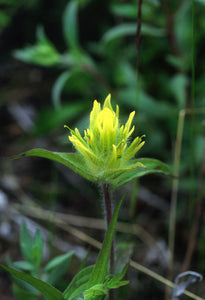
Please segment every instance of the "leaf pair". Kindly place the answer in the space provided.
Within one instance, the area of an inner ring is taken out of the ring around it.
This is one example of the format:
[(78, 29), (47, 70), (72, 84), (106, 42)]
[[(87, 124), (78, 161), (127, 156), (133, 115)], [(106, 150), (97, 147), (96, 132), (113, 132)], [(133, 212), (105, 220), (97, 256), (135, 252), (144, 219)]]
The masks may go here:
[[(33, 149), (23, 153), (13, 158), (16, 159), (24, 157), (33, 156), (41, 157), (53, 160), (63, 164), (82, 176), (88, 180), (95, 182), (100, 182), (102, 176), (107, 177), (110, 183), (112, 189), (119, 187), (134, 179), (135, 178), (154, 173), (159, 173), (168, 175), (170, 172), (168, 166), (160, 161), (155, 159), (148, 158), (132, 159), (129, 165), (125, 168), (120, 168), (116, 169), (108, 170), (106, 174), (100, 176), (92, 174), (89, 170), (82, 155), (75, 153), (68, 153), (54, 152), (42, 149)], [(146, 168), (135, 168), (136, 165), (144, 165)]]

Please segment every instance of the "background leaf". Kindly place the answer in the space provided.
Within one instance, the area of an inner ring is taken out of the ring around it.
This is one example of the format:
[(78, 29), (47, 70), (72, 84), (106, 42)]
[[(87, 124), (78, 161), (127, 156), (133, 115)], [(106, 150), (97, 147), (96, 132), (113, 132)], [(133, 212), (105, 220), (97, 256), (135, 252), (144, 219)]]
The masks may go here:
[(51, 284), (52, 285), (59, 283), (62, 278), (66, 272), (67, 272), (73, 256), (74, 254), (74, 252), (70, 252), (63, 255), (58, 256), (51, 260), (47, 265), (44, 270), (44, 271), (49, 273), (48, 274), (47, 282)]
[(40, 266), (42, 261), (43, 247), (43, 241), (42, 236), (40, 232), (40, 230), (37, 230), (35, 235), (34, 240), (32, 244), (31, 250), (31, 256), (34, 264), (37, 270)]
[(63, 18), (63, 29), (64, 37), (68, 47), (69, 48), (72, 50), (77, 51), (79, 50), (78, 33), (78, 25), (77, 18), (78, 6), (77, 1), (73, 0), (71, 0), (68, 4), (66, 8), (65, 7), (65, 12)]
[(52, 98), (54, 105), (55, 108), (59, 108), (61, 105), (61, 94), (65, 84), (66, 84), (67, 80), (72, 76), (72, 72), (69, 70), (64, 72), (58, 77), (53, 86), (52, 91)]
[(11, 274), (16, 276), (21, 279), (30, 284), (38, 290), (49, 300), (63, 300), (63, 297), (61, 292), (52, 286), (45, 282), (31, 276), (25, 273), (23, 273), (0, 264), (0, 266)]
[(36, 44), (32, 46), (28, 46), (23, 49), (15, 50), (13, 53), (14, 57), (15, 57), (20, 60), (28, 63), (32, 63), (41, 65), (46, 67), (56, 65), (61, 63), (61, 58), (58, 52), (50, 40), (46, 37), (44, 32), (42, 28), (40, 27), (37, 32), (37, 42)]
[[(116, 39), (118, 39), (126, 36), (135, 35), (136, 33), (137, 26), (136, 23), (124, 23), (123, 25), (119, 25), (115, 27), (114, 27), (106, 32), (103, 37), (102, 40), (103, 43), (108, 43)], [(147, 24), (143, 24), (142, 27), (142, 34), (146, 35), (162, 37), (164, 34), (164, 30), (161, 29)]]
[(32, 238), (28, 229), (25, 222), (23, 222), (21, 228), (20, 237), (20, 241), (21, 251), (25, 259), (30, 262), (33, 263), (31, 249), (32, 241), (33, 243)]
[(75, 118), (80, 115), (80, 113), (85, 110), (85, 105), (83, 102), (77, 103), (68, 104), (64, 104), (59, 107), (58, 105), (58, 109), (52, 107), (44, 110), (40, 113), (39, 114), (36, 120), (35, 124), (33, 128), (33, 134), (38, 135), (43, 135), (50, 132), (51, 131), (59, 128), (63, 129), (63, 125), (69, 121), (69, 122)]

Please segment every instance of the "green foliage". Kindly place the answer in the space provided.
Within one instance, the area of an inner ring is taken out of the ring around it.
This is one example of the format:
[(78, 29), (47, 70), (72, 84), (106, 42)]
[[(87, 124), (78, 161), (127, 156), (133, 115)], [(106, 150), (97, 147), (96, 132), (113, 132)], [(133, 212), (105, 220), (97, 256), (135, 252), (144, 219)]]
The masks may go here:
[[(22, 225), (20, 242), (22, 252), (26, 260), (10, 264), (12, 268), (0, 264), (1, 267), (15, 277), (13, 279), (15, 283), (13, 291), (17, 299), (25, 300), (27, 296), (30, 299), (34, 300), (38, 299), (39, 294), (35, 294), (35, 290), (29, 288), (30, 286), (36, 289), (44, 295), (49, 300), (71, 300), (83, 294), (86, 300), (91, 299), (95, 300), (99, 299), (98, 296), (107, 295), (109, 290), (128, 284), (128, 281), (122, 281), (122, 280), (128, 270), (129, 262), (124, 268), (120, 274), (114, 275), (110, 275), (108, 271), (109, 258), (114, 234), (120, 208), (124, 197), (117, 204), (110, 223), (97, 260), (95, 265), (87, 267), (81, 270), (76, 274), (62, 294), (59, 290), (54, 287), (54, 286), (62, 277), (67, 269), (74, 253), (72, 252), (59, 256), (53, 259), (38, 273), (34, 271), (37, 266), (39, 269), (42, 253), (42, 237), (38, 230), (33, 240), (25, 224)], [(42, 278), (47, 278), (46, 282), (39, 278), (38, 279), (40, 273)], [(24, 273), (16, 269), (16, 268), (24, 270)], [(29, 254), (29, 248), (32, 249)], [(22, 284), (18, 285), (21, 281), (22, 279)], [(29, 272), (34, 275), (29, 275)]]
[(75, 299), (75, 297), (79, 296), (84, 293), (84, 292), (87, 288), (87, 285), (88, 283), (93, 270), (94, 266), (90, 266), (88, 267), (87, 267), (78, 272), (70, 283), (67, 287), (63, 293), (64, 297), (64, 299), (69, 300)]
[[(112, 188), (114, 189), (126, 183), (135, 178), (154, 173), (159, 173), (168, 175), (170, 172), (168, 166), (160, 161), (155, 159), (147, 158), (142, 158), (140, 159), (132, 159), (129, 166), (129, 163), (127, 168), (112, 169), (105, 172), (104, 177), (111, 185)], [(30, 156), (34, 156), (46, 158), (63, 164), (87, 179), (94, 182), (102, 182), (102, 173), (99, 178), (98, 175), (95, 175), (88, 170), (87, 165), (85, 161), (81, 155), (74, 153), (68, 153), (52, 152), (47, 150), (41, 149), (34, 149), (23, 153), (13, 158), (17, 159)], [(131, 166), (134, 165), (139, 164), (143, 166), (136, 169)]]
[(60, 56), (54, 46), (51, 42), (46, 36), (44, 32), (43, 28), (39, 27), (37, 31), (37, 44), (33, 46), (26, 47), (25, 49), (19, 50), (14, 51), (14, 55), (15, 57), (28, 63), (32, 63), (39, 64), (45, 66), (52, 66), (61, 63), (61, 59)]
[[(61, 129), (61, 131), (65, 121), (65, 119), (73, 120), (75, 117), (79, 116), (82, 111), (84, 111), (85, 105), (85, 103), (80, 102), (82, 103), (75, 103), (63, 105), (59, 107), (57, 112), (56, 113), (56, 109), (52, 107), (44, 110), (39, 114), (35, 124), (32, 130), (35, 135), (42, 135), (47, 134), (53, 130), (56, 129)], [(58, 107), (58, 100), (55, 102), (57, 107)]]
[(42, 236), (39, 230), (36, 231), (34, 238), (32, 238), (30, 233), (25, 223), (23, 223), (21, 227), (20, 238), (20, 245), (22, 254), (25, 260), (23, 261), (12, 262), (9, 258), (8, 261), (9, 268), (2, 265), (3, 268), (8, 271), (11, 275), (15, 275), (13, 278), (14, 283), (13, 286), (13, 292), (17, 299), (22, 300), (27, 299), (31, 299), (35, 300), (39, 299), (40, 292), (48, 299), (52, 300), (63, 299), (62, 294), (56, 287), (62, 280), (70, 265), (74, 252), (70, 252), (56, 257), (52, 259), (44, 266), (42, 261), (43, 245), (43, 241)]
[(114, 289), (119, 287), (122, 286), (126, 285), (130, 282), (128, 281), (122, 281), (122, 280), (126, 274), (129, 266), (129, 262), (128, 262), (123, 269), (122, 272), (115, 276), (114, 275), (108, 276), (108, 277), (105, 282), (105, 286), (110, 289)]
[(14, 275), (19, 278), (23, 280), (31, 285), (41, 292), (48, 300), (63, 300), (62, 293), (58, 290), (52, 286), (47, 283), (32, 276), (27, 274), (5, 266), (1, 264), (0, 266), (7, 271), (12, 275)]
[[(115, 289), (125, 285), (129, 284), (129, 281), (122, 281), (123, 278), (127, 272), (129, 265), (129, 263), (128, 262), (120, 274), (116, 275), (110, 275), (101, 277), (101, 280), (103, 277), (103, 282), (105, 283), (96, 283), (86, 290), (84, 294), (85, 297), (84, 298), (85, 300), (104, 299), (104, 296), (108, 295), (110, 289)], [(96, 282), (100, 282), (100, 279), (96, 276), (100, 274), (96, 274), (95, 278), (94, 276), (94, 281)], [(93, 272), (94, 274), (94, 269)]]
[(65, 40), (68, 47), (69, 48), (70, 48), (72, 52), (79, 51), (78, 32), (78, 23), (77, 19), (78, 7), (78, 2), (74, 0), (71, 0), (68, 4), (66, 8), (65, 7), (65, 12), (63, 18), (63, 31)]
[(47, 273), (47, 282), (51, 284), (51, 285), (55, 285), (56, 283), (60, 283), (60, 282), (64, 275), (67, 271), (70, 265), (72, 257), (74, 254), (74, 252), (70, 252), (63, 255), (58, 256), (53, 259), (45, 266), (44, 271), (44, 278)]
[(92, 288), (94, 285), (98, 284), (102, 284), (104, 281), (108, 271), (109, 257), (111, 249), (112, 243), (113, 238), (119, 212), (120, 207), (124, 198), (123, 196), (119, 202), (113, 214), (113, 216), (108, 228), (103, 244), (96, 263), (93, 270), (88, 284), (88, 288)]
[(41, 234), (39, 230), (38, 229), (33, 240), (32, 239), (28, 230), (25, 223), (22, 224), (20, 240), (21, 250), (24, 257), (26, 261), (24, 265), (24, 269), (25, 269), (25, 265), (28, 261), (32, 266), (34, 266), (36, 271), (38, 270), (41, 264), (42, 260), (43, 242)]

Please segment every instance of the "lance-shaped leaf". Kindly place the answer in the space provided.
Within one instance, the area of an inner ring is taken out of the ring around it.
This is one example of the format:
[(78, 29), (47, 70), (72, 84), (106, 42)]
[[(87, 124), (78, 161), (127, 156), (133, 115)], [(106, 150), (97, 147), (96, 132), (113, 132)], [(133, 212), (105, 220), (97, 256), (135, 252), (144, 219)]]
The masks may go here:
[(33, 156), (45, 158), (61, 163), (70, 168), (74, 171), (88, 180), (95, 182), (109, 182), (112, 189), (118, 188), (119, 187), (134, 179), (135, 178), (150, 174), (157, 173), (168, 175), (171, 173), (167, 165), (160, 161), (159, 160), (147, 158), (135, 159), (130, 160), (126, 167), (121, 168), (111, 169), (94, 174), (94, 173), (90, 171), (82, 155), (75, 153), (71, 153), (53, 152), (48, 150), (42, 149), (33, 149), (18, 155), (13, 158), (16, 159), (24, 157)]
[(77, 17), (78, 9), (78, 5), (77, 1), (72, 1), (74, 0), (70, 1), (69, 2), (65, 10), (65, 12), (63, 18), (63, 29), (64, 37), (68, 47), (72, 49), (73, 50), (77, 50), (79, 49), (78, 34), (78, 26)]
[(90, 266), (83, 269), (78, 273), (75, 276), (63, 293), (64, 299), (69, 300), (71, 300), (82, 294), (87, 288), (88, 283), (94, 266)]
[(61, 292), (57, 289), (49, 284), (30, 275), (16, 270), (0, 264), (0, 268), (1, 267), (7, 271), (12, 275), (13, 275), (23, 280), (28, 283), (39, 291), (49, 300), (63, 300), (63, 296)]
[(128, 280), (124, 281), (122, 281), (122, 280), (125, 275), (127, 271), (129, 266), (129, 262), (128, 262), (123, 269), (121, 273), (118, 274), (113, 276), (114, 275), (109, 276), (106, 280), (104, 284), (108, 289), (113, 289), (117, 288), (121, 286), (127, 285), (129, 282)]
[[(111, 185), (112, 189), (115, 189), (123, 185), (136, 178), (144, 176), (150, 174), (159, 174), (170, 175), (171, 173), (169, 167), (164, 163), (156, 159), (146, 158), (139, 158), (141, 159), (136, 159), (132, 160), (130, 165), (130, 169), (128, 168), (126, 172), (124, 172), (117, 177), (116, 179), (112, 181)], [(132, 166), (133, 163), (137, 164), (138, 163), (144, 165), (144, 168), (141, 168), (133, 169)]]
[(54, 152), (43, 149), (33, 149), (18, 155), (13, 158), (16, 159), (24, 157), (33, 156), (45, 158), (50, 159), (52, 160), (63, 164), (87, 179), (94, 182), (97, 182), (98, 180), (97, 176), (92, 175), (89, 171), (83, 158), (80, 154), (72, 153), (68, 153)]
[(97, 284), (93, 286), (89, 289), (85, 291), (84, 295), (84, 299), (87, 300), (100, 300), (105, 298), (103, 297), (101, 297), (107, 295), (109, 290), (103, 285), (105, 284)]

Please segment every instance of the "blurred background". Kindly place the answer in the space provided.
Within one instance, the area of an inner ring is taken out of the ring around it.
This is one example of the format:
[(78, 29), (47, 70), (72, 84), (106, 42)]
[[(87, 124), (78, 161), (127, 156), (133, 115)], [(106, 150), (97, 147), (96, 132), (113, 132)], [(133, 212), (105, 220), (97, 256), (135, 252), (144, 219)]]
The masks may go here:
[[(65, 123), (71, 128), (78, 127), (81, 132), (88, 126), (89, 116), (94, 99), (103, 102), (108, 93), (112, 93), (112, 105), (120, 105), (120, 118), (123, 123), (131, 111), (135, 110), (135, 136), (146, 134), (146, 143), (137, 156), (156, 158), (168, 164), (173, 172), (179, 172), (178, 186), (178, 199), (176, 211), (176, 224), (175, 252), (173, 277), (185, 269), (191, 269), (203, 274), (205, 270), (205, 220), (204, 216), (205, 118), (205, 42), (205, 0), (190, 1), (184, 0), (144, 0), (141, 7), (142, 13), (140, 39), (140, 47), (137, 55), (136, 38), (139, 4), (137, 0), (111, 0), (107, 1), (87, 0), (49, 0), (0, 0), (0, 154), (1, 158), (0, 171), (0, 247), (1, 263), (5, 263), (8, 253), (13, 260), (18, 260), (22, 257), (19, 249), (19, 226), (25, 219), (31, 231), (38, 227), (43, 231), (46, 245), (45, 261), (52, 255), (72, 250), (77, 254), (65, 277), (71, 279), (79, 263), (90, 247), (89, 263), (94, 263), (97, 253), (95, 247), (55, 225), (45, 217), (44, 210), (48, 210), (52, 213), (61, 212), (76, 216), (74, 225), (78, 226), (80, 222), (77, 216), (88, 217), (78, 229), (102, 241), (104, 234), (96, 225), (89, 229), (89, 218), (103, 218), (103, 205), (101, 204), (99, 187), (88, 182), (63, 166), (44, 159), (36, 158), (28, 158), (12, 161), (10, 157), (33, 148), (43, 148), (55, 151), (70, 152), (75, 151), (67, 138), (68, 132), (63, 127)], [(150, 175), (126, 185), (114, 194), (114, 202), (126, 191), (126, 197), (120, 215), (120, 220), (138, 225), (140, 230), (134, 235), (131, 229), (126, 233), (119, 232), (116, 238), (125, 253), (125, 258), (130, 257), (166, 277), (169, 231), (170, 204), (173, 192), (173, 177)], [(165, 286), (131, 267), (128, 276), (132, 287), (122, 287), (119, 299), (141, 299), (163, 299)], [(14, 299), (9, 278), (4, 272), (0, 271), (0, 296), (1, 300)], [(205, 288), (203, 282), (192, 288), (199, 295), (205, 298)], [(34, 209), (34, 205), (41, 210), (41, 219)], [(67, 223), (72, 222), (68, 216)], [(180, 111), (180, 124), (178, 125)]]

